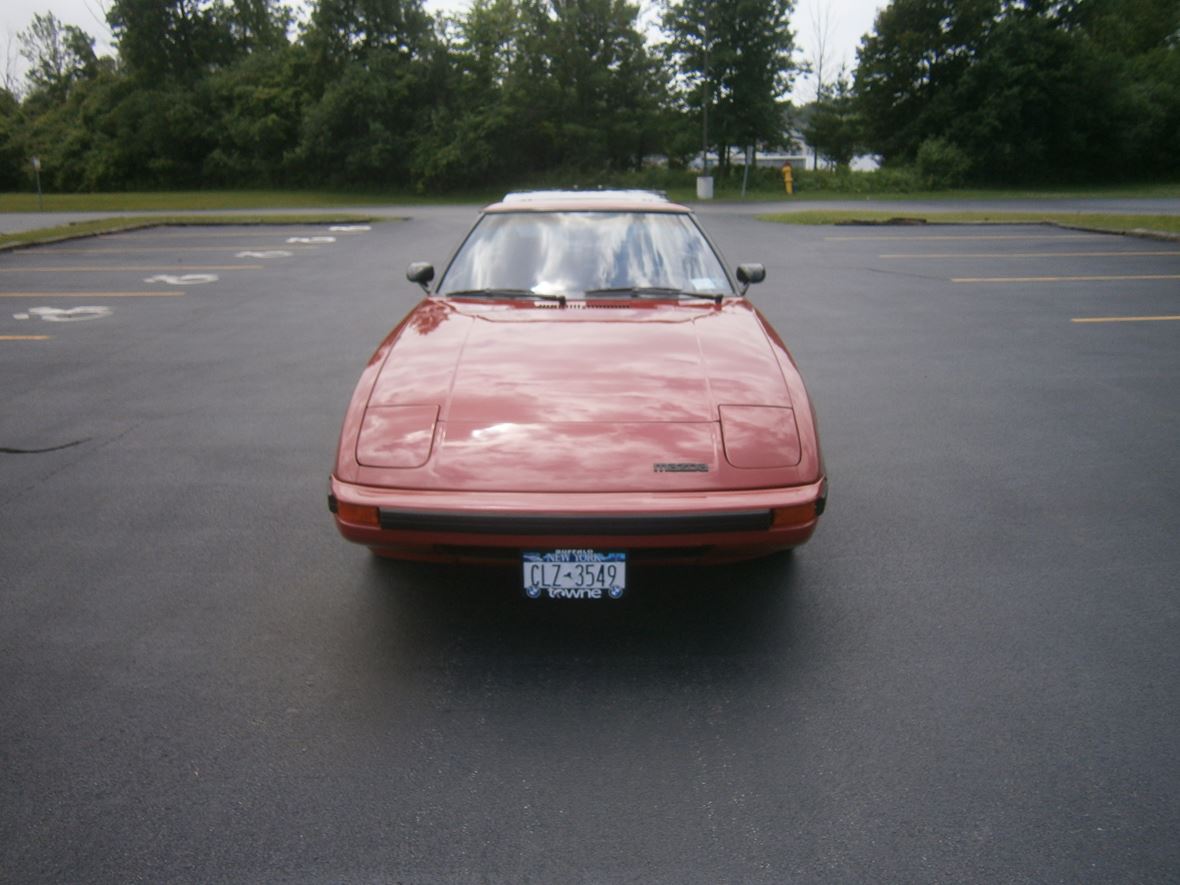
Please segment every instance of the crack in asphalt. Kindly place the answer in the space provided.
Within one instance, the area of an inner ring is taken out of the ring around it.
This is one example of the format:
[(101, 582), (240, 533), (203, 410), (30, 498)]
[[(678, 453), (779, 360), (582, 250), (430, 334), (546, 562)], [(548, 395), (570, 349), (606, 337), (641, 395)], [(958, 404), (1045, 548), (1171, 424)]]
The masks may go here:
[(43, 448), (30, 449), (7, 447), (0, 446), (0, 454), (38, 454), (54, 452), (74, 447), (89, 442), (92, 438), (86, 438), (59, 445)]

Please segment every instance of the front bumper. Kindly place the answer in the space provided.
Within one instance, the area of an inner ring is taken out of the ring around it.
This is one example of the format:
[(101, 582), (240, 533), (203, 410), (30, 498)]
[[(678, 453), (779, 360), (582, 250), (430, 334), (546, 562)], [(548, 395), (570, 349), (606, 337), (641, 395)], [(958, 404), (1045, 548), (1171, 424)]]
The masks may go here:
[(344, 482), (332, 476), (328, 501), (342, 537), (392, 558), (450, 562), (518, 562), (521, 551), (567, 548), (626, 549), (633, 560), (660, 563), (709, 563), (755, 558), (803, 544), (810, 538), (826, 505), (827, 480), (786, 488), (698, 493), (491, 493), (433, 492), (379, 488)]

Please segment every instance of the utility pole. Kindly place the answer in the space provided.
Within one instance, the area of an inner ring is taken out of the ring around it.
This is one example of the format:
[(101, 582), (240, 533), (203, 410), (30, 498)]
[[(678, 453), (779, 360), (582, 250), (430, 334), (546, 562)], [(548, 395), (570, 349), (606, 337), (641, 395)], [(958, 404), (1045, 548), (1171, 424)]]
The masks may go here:
[(710, 49), (708, 12), (707, 10), (704, 25), (704, 66), (703, 79), (702, 132), (703, 150), (702, 154), (703, 172), (706, 177), (709, 173), (708, 160), (708, 115), (709, 93), (709, 53)]

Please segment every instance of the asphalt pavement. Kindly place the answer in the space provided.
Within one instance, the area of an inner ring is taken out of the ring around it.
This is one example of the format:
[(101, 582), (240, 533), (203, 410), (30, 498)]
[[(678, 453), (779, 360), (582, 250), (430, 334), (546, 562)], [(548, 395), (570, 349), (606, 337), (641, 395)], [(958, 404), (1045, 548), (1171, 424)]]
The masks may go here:
[(716, 569), (636, 571), (628, 597), (610, 604), (526, 600), (515, 572), (379, 562), (337, 536), (326, 508), (326, 481), (346, 400), (371, 351), (420, 293), (403, 279), (410, 260), (444, 261), (474, 216), (468, 207), (404, 209), (407, 219), (333, 231), (324, 226), (155, 229), (0, 254), (0, 882), (405, 882), (409, 883), (1168, 882), (1180, 880), (1180, 598), (1180, 383), (1180, 245), (1032, 226), (816, 228), (772, 225), (716, 205), (701, 216), (730, 262), (764, 261), (769, 279), (749, 293), (792, 349), (816, 403), (831, 486), (830, 504), (813, 541), (793, 556)]

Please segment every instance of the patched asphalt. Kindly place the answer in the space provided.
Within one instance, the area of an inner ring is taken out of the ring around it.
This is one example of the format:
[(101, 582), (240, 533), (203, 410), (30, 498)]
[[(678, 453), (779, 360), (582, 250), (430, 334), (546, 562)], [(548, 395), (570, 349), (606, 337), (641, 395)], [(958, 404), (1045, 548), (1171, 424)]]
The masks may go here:
[(794, 352), (817, 406), (832, 495), (816, 538), (792, 557), (711, 570), (637, 570), (621, 603), (529, 602), (515, 572), (382, 563), (337, 536), (324, 501), (336, 435), (352, 387), (373, 348), (420, 294), (402, 276), (410, 260), (444, 261), (475, 215), (466, 208), (399, 211), (410, 220), (333, 233), (325, 227), (157, 229), (0, 253), (0, 880), (16, 882), (1145, 882), (1174, 880), (1180, 867), (1180, 641), (1180, 460), (1180, 320), (1179, 246), (1047, 227), (799, 227), (768, 224), (718, 205), (701, 217), (730, 262), (764, 261), (769, 280), (749, 292)]

